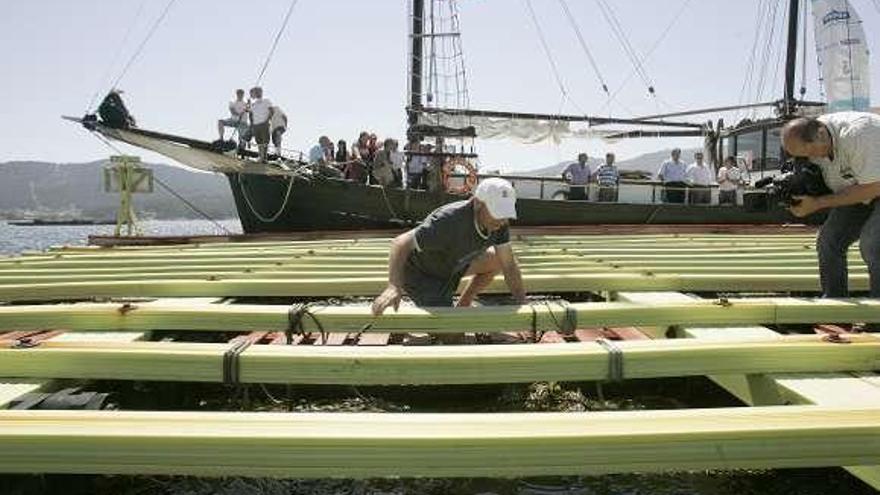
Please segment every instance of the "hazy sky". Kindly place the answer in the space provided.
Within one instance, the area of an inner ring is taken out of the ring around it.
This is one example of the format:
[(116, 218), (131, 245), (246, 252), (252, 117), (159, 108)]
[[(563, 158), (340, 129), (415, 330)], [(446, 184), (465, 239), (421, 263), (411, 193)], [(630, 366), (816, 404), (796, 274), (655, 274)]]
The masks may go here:
[[(636, 51), (643, 57), (663, 34), (684, 4), (684, 11), (644, 64), (658, 95), (652, 98), (638, 77), (629, 78), (633, 68), (593, 0), (566, 0), (612, 92), (623, 88), (610, 106), (557, 0), (531, 0), (572, 102), (565, 103), (563, 112), (627, 117), (697, 107), (735, 104), (740, 100), (758, 20), (767, 18), (766, 6), (778, 5), (780, 19), (788, 0), (609, 0)], [(109, 151), (83, 129), (59, 119), (60, 114), (82, 115), (96, 90), (105, 91), (166, 4), (166, 0), (32, 0), (4, 2), (0, 25), (0, 40), (6, 48), (1, 86), (6, 97), (0, 122), (0, 161), (33, 159), (63, 162), (85, 161), (106, 157)], [(362, 128), (373, 130), (381, 136), (403, 137), (405, 126), (407, 23), (406, 0), (300, 0), (263, 83), (267, 96), (286, 110), (292, 122), (286, 145), (307, 150), (321, 133), (351, 142)], [(217, 118), (224, 116), (233, 88), (252, 86), (288, 4), (288, 0), (177, 0), (168, 16), (120, 84), (141, 127), (214, 140)], [(560, 92), (523, 0), (459, 0), (472, 108), (554, 113), (560, 109)], [(567, 141), (560, 145), (522, 145), (509, 141), (477, 143), (484, 167), (523, 170), (554, 163), (584, 150), (595, 156), (611, 149), (623, 158), (674, 145), (691, 146), (699, 141), (634, 140), (610, 145), (597, 141)], [(880, 34), (880, 15), (873, 0), (851, 0), (865, 21), (869, 45), (877, 50)], [(807, 85), (809, 98), (819, 98), (810, 20)], [(767, 83), (766, 98), (775, 99), (782, 93), (776, 52), (771, 49), (769, 73), (776, 73), (776, 80)], [(878, 62), (872, 66), (874, 102), (878, 101)], [(141, 13), (126, 43), (121, 43), (139, 8)], [(129, 149), (151, 161), (157, 158)], [(785, 26), (775, 25), (777, 35)]]

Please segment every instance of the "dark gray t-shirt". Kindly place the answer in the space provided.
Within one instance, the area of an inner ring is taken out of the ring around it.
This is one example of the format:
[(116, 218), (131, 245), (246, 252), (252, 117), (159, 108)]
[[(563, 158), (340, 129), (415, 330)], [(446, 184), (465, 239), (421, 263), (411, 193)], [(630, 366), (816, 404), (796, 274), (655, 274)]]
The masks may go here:
[(477, 232), (473, 201), (459, 201), (442, 206), (430, 214), (414, 231), (416, 248), (410, 255), (405, 265), (404, 274), (404, 288), (418, 306), (450, 306), (455, 291), (468, 266), (489, 247), (505, 244), (510, 241), (509, 227), (505, 227), (485, 236), (485, 232)]

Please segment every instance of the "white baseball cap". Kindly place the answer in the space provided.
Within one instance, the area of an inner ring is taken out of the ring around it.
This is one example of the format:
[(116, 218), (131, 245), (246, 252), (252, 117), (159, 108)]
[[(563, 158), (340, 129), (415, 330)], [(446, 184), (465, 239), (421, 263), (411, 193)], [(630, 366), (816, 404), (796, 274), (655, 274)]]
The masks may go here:
[(512, 185), (506, 180), (496, 177), (492, 177), (481, 181), (476, 189), (474, 196), (485, 204), (491, 216), (496, 219), (516, 219), (517, 215), (515, 206), (516, 200), (516, 194)]

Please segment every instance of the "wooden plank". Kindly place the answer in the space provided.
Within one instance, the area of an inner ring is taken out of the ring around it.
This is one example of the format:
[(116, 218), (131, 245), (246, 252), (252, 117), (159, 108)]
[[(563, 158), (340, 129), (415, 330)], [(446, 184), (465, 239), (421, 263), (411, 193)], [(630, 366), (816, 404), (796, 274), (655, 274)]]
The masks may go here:
[(44, 387), (45, 382), (37, 380), (13, 380), (5, 379), (0, 379), (0, 409), (8, 407), (11, 402), (26, 394), (40, 391)]
[(400, 413), (220, 413), (85, 411), (0, 411), (0, 472), (222, 476), (326, 477), (343, 475), (347, 478), (576, 475), (694, 470), (816, 467), (843, 464), (864, 464), (880, 457), (880, 409), (803, 406), (788, 407), (570, 413), (414, 414)]
[(579, 341), (584, 342), (592, 342), (600, 339), (605, 338), (602, 328), (580, 328), (575, 330), (575, 336)]
[(327, 338), (326, 341), (320, 340), (317, 343), (320, 345), (335, 346), (340, 346), (345, 344), (348, 338), (349, 334), (345, 333), (332, 332), (327, 334)]
[[(62, 328), (66, 331), (127, 331), (161, 329), (200, 331), (249, 331), (254, 328), (275, 331), (287, 330), (290, 306), (265, 304), (194, 304), (188, 305), (80, 303), (76, 304), (0, 306), (0, 330), (42, 330), (46, 328)], [(690, 300), (665, 303), (613, 302), (578, 303), (568, 306), (577, 313), (577, 324), (583, 327), (678, 325), (696, 326), (717, 324), (734, 325), (764, 323), (796, 323), (830, 319), (837, 321), (880, 321), (880, 301), (871, 299), (840, 300), (792, 298), (766, 298), (768, 299)], [(492, 306), (473, 308), (402, 308), (396, 312), (390, 311), (374, 321), (366, 333), (416, 332), (441, 333), (521, 331), (531, 329), (533, 315), (537, 315), (537, 330), (556, 330), (562, 314), (561, 306)], [(359, 332), (373, 317), (368, 306), (313, 306), (310, 310), (328, 332)]]
[(375, 333), (369, 332), (361, 334), (357, 339), (356, 345), (361, 346), (388, 346), (391, 335), (390, 333)]
[[(26, 394), (57, 388), (57, 383), (47, 380), (28, 380), (0, 378), (0, 409), (8, 407), (11, 402)], [(81, 341), (98, 342), (102, 341), (121, 342), (129, 342), (140, 340), (145, 337), (144, 333), (137, 332), (99, 333), (89, 333), (85, 332), (74, 334), (67, 334), (60, 332), (46, 332), (42, 340), (54, 342), (72, 342)]]
[[(746, 403), (755, 406), (791, 404), (844, 405), (855, 406), (880, 406), (880, 380), (873, 374), (829, 373), (806, 373), (793, 375), (767, 374), (736, 374), (712, 375), (708, 377)], [(678, 330), (682, 335), (703, 340), (727, 341), (739, 338), (773, 341), (781, 339), (781, 335), (765, 327), (739, 327), (709, 328), (685, 327)], [(849, 472), (876, 489), (880, 490), (880, 465), (843, 466)], [(644, 294), (633, 293), (619, 295), (622, 300), (633, 301), (680, 301), (693, 297), (678, 293), (666, 293)]]
[[(610, 354), (606, 348), (593, 342), (564, 343), (431, 346), (428, 334), (422, 334), (424, 346), (416, 348), (401, 346), (333, 346), (314, 344), (311, 339), (302, 345), (256, 345), (248, 347), (240, 356), (241, 382), (246, 383), (278, 383), (380, 385), (506, 383), (541, 381), (609, 380)], [(880, 350), (880, 339), (875, 334), (852, 335), (850, 344), (843, 345), (824, 342), (821, 336), (811, 335), (789, 336), (760, 341), (730, 341), (698, 339), (652, 340), (625, 340), (614, 343), (624, 358), (623, 378), (651, 378), (677, 376), (849, 370), (861, 371), (874, 370)], [(0, 348), (0, 375), (18, 377), (216, 382), (222, 379), (223, 359), (231, 344), (160, 342), (44, 342), (32, 348)], [(250, 341), (262, 338), (260, 333), (247, 336)]]

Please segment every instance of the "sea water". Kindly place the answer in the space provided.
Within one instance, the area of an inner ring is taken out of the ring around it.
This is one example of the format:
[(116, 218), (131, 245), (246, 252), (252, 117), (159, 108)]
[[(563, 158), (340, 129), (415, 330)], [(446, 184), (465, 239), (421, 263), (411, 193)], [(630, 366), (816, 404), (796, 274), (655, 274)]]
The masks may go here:
[[(0, 255), (9, 255), (31, 250), (41, 251), (57, 245), (86, 245), (90, 235), (112, 235), (116, 225), (70, 225), (22, 226), (12, 225), (5, 221), (0, 221)], [(206, 220), (179, 219), (181, 220), (150, 220), (141, 222), (140, 226), (144, 235), (155, 236), (241, 234), (242, 230), (238, 219), (227, 219), (214, 222)]]

